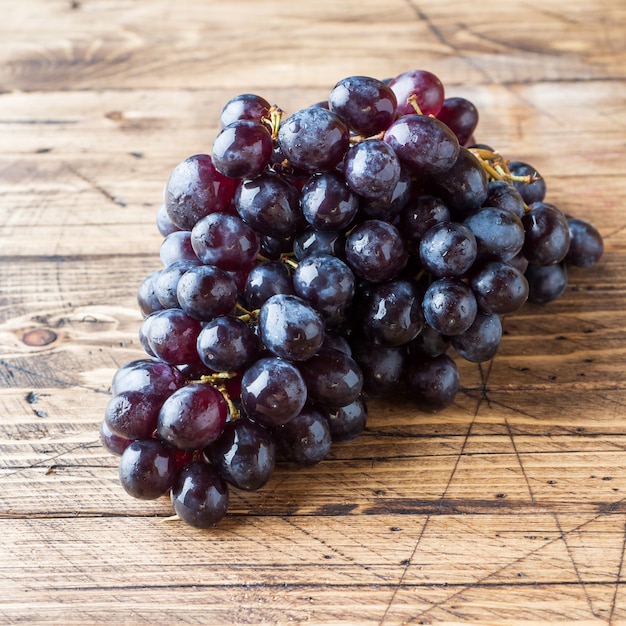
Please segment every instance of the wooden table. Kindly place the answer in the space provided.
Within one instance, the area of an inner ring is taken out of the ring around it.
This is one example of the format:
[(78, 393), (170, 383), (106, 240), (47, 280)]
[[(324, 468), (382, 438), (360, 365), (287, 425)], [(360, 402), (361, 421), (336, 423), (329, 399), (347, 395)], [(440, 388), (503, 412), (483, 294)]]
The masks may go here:
[[(2, 0), (0, 28), (0, 351), (0, 623), (52, 624), (401, 624), (626, 623), (626, 413), (624, 277), (626, 270), (626, 6), (622, 0), (537, 2), (367, 0), (300, 2), (157, 0)], [(290, 112), (324, 98), (338, 79), (357, 73), (385, 78), (415, 67), (439, 74), (449, 94), (470, 97), (481, 111), (477, 140), (493, 145), (509, 158), (532, 162), (548, 181), (548, 199), (571, 214), (592, 220), (605, 238), (606, 255), (595, 269), (572, 271), (565, 296), (544, 307), (529, 305), (505, 322), (506, 335), (496, 359), (482, 367), (460, 363), (463, 389), (452, 407), (438, 414), (419, 413), (409, 404), (371, 401), (367, 431), (354, 442), (336, 446), (329, 459), (317, 466), (299, 471), (281, 464), (268, 486), (256, 494), (232, 494), (231, 513), (214, 531), (199, 531), (170, 520), (169, 501), (143, 502), (129, 498), (117, 483), (116, 459), (102, 450), (97, 434), (115, 368), (142, 355), (137, 336), (140, 319), (134, 294), (143, 277), (159, 266), (160, 236), (153, 221), (169, 171), (186, 156), (210, 150), (222, 104), (237, 93), (254, 91)]]

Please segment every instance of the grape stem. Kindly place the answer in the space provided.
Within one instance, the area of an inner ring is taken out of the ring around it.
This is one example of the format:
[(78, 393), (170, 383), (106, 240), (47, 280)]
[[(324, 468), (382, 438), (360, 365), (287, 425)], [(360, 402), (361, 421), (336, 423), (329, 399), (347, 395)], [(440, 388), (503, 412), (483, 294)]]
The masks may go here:
[(260, 120), (266, 124), (269, 128), (273, 142), (277, 140), (280, 125), (282, 120), (283, 112), (278, 106), (272, 105), (268, 112), (268, 117), (264, 117)]
[(241, 418), (241, 414), (237, 407), (235, 406), (225, 385), (220, 385), (216, 387), (220, 392), (224, 398), (228, 406), (231, 421)]
[(416, 94), (411, 94), (407, 99), (407, 103), (410, 104), (415, 111), (417, 115), (423, 115), (423, 113), (420, 108), (418, 103)]
[(531, 175), (512, 175), (509, 169), (507, 161), (498, 152), (481, 148), (469, 148), (470, 151), (478, 158), (489, 177), (493, 180), (503, 180), (510, 183), (518, 182), (529, 184), (541, 178), (537, 172)]

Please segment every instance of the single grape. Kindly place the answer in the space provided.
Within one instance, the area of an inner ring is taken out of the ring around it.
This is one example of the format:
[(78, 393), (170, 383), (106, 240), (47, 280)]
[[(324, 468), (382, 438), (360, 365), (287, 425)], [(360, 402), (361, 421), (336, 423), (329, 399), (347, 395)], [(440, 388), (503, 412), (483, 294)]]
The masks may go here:
[(152, 396), (140, 391), (127, 391), (114, 395), (109, 401), (105, 409), (104, 420), (109, 430), (114, 434), (125, 439), (146, 439), (151, 438), (156, 428), (159, 412), (162, 402), (158, 396)]
[(456, 335), (451, 338), (451, 343), (453, 347), (460, 356), (469, 361), (477, 363), (487, 361), (494, 357), (500, 344), (502, 333), (502, 326), (499, 316), (495, 314), (478, 311), (474, 321), (470, 327), (464, 332)]
[(183, 230), (191, 230), (198, 220), (213, 212), (222, 212), (227, 210), (235, 193), (237, 181), (221, 174), (215, 169), (211, 157), (203, 154), (190, 156), (174, 168), (170, 176), (165, 189), (165, 203), (168, 216), (177, 227)]
[(205, 365), (216, 372), (232, 372), (240, 370), (254, 360), (260, 350), (260, 343), (258, 337), (244, 321), (232, 316), (220, 316), (206, 323), (199, 334), (197, 342), (197, 349), (200, 358)]
[(199, 265), (191, 268), (180, 277), (177, 286), (177, 299), (182, 310), (189, 316), (202, 321), (208, 321), (218, 316), (228, 314), (234, 309), (238, 294), (237, 286), (231, 276), (224, 271), (216, 267), (208, 265)]
[(568, 251), (564, 260), (566, 264), (586, 268), (592, 267), (599, 261), (603, 254), (604, 247), (602, 237), (596, 228), (589, 222), (581, 219), (571, 218), (567, 218), (568, 225), (570, 236), (570, 242)]
[(381, 282), (393, 278), (406, 266), (408, 259), (408, 253), (405, 241), (398, 229), (393, 225), (381, 220), (366, 220), (355, 227), (347, 236), (345, 245), (346, 261), (357, 277), (372, 282)]
[(217, 439), (220, 435), (226, 422), (228, 414), (228, 406), (221, 392), (211, 384), (199, 383), (191, 383), (173, 393), (163, 404), (159, 412), (158, 418), (157, 431), (162, 440), (180, 450), (201, 450)]
[(352, 357), (357, 363), (363, 374), (363, 392), (369, 397), (383, 397), (393, 390), (400, 383), (405, 361), (405, 352), (403, 347), (387, 347), (375, 344), (366, 338), (361, 336), (351, 338)]
[(187, 260), (198, 262), (199, 261), (191, 245), (191, 235), (190, 231), (182, 231), (178, 230), (166, 236), (163, 241), (160, 248), (159, 255), (164, 267), (166, 267), (176, 261)]
[(278, 134), (278, 143), (284, 155), (294, 167), (310, 174), (332, 170), (343, 158), (345, 153), (349, 146), (349, 131), (345, 124), (335, 113), (320, 107), (310, 107), (294, 113), (281, 124)]
[(308, 389), (308, 397), (311, 402), (327, 407), (339, 407), (347, 405), (357, 399), (362, 391), (363, 383), (363, 375), (356, 361), (345, 353), (333, 349), (321, 351), (307, 360), (297, 364)]
[(525, 274), (529, 287), (528, 301), (537, 304), (546, 304), (559, 298), (564, 292), (568, 283), (568, 276), (566, 267), (561, 263), (545, 266), (529, 264)]
[(224, 127), (214, 140), (211, 157), (216, 170), (225, 176), (238, 179), (254, 177), (259, 174), (269, 165), (273, 152), (273, 146), (271, 134), (266, 126), (259, 122), (244, 119), (240, 119)]
[(227, 423), (220, 437), (205, 450), (205, 454), (212, 462), (221, 476), (229, 483), (238, 488), (250, 491), (260, 489), (270, 478), (274, 469), (276, 456), (275, 445), (269, 431), (259, 423), (253, 421), (246, 417)]
[(366, 198), (379, 198), (388, 197), (394, 190), (400, 179), (401, 171), (400, 161), (393, 148), (390, 144), (382, 140), (370, 139), (353, 145), (346, 153), (343, 164), (344, 177), (348, 186), (354, 193)]
[(306, 181), (301, 193), (301, 204), (303, 214), (306, 220), (315, 230), (332, 231), (344, 229), (350, 225), (355, 217), (359, 208), (359, 199), (348, 187), (345, 180), (339, 172), (333, 171), (314, 175)]
[(155, 402), (162, 402), (175, 391), (184, 385), (185, 379), (177, 368), (160, 360), (152, 359), (139, 359), (128, 363), (118, 369), (113, 378), (111, 386), (111, 393), (115, 395), (130, 391), (140, 391), (153, 398)]
[(525, 203), (528, 205), (538, 202), (542, 202), (545, 198), (547, 188), (545, 181), (537, 171), (530, 165), (524, 162), (518, 161), (513, 161), (508, 164), (510, 173), (515, 176), (527, 176), (531, 177), (531, 182), (525, 182), (517, 180), (512, 181), (514, 185), (520, 193)]
[(331, 110), (339, 116), (348, 126), (354, 132), (362, 136), (367, 137), (386, 130), (395, 119), (397, 103), (395, 94), (388, 85), (377, 79), (365, 76), (352, 76), (343, 79), (337, 83), (331, 92), (328, 100)]
[(175, 261), (161, 270), (154, 282), (154, 289), (155, 295), (162, 308), (169, 309), (180, 308), (180, 304), (177, 293), (178, 284), (182, 276), (190, 269), (199, 265), (199, 260), (183, 260)]
[(156, 218), (156, 224), (158, 232), (164, 237), (166, 237), (170, 234), (177, 231), (181, 230), (177, 225), (173, 223), (167, 212), (167, 208), (164, 202), (159, 207), (157, 211)]
[(359, 207), (362, 214), (368, 218), (373, 219), (380, 219), (391, 223), (395, 218), (411, 200), (413, 189), (413, 183), (411, 175), (406, 168), (401, 167), (400, 177), (397, 183), (391, 192), (378, 198), (360, 198)]
[(500, 261), (490, 261), (476, 267), (470, 276), (469, 283), (477, 300), (478, 308), (487, 313), (494, 313), (500, 315), (510, 314), (518, 310), (526, 301), (528, 297), (529, 286), (524, 274), (510, 264)]
[(452, 403), (459, 389), (460, 383), (460, 374), (455, 362), (446, 353), (437, 356), (408, 359), (404, 377), (409, 398), (423, 411), (434, 412), (444, 409)]
[(279, 457), (303, 465), (311, 465), (321, 462), (330, 452), (332, 441), (330, 427), (324, 415), (316, 407), (306, 406), (302, 412), (286, 423), (274, 428), (272, 432)]
[(154, 312), (164, 308), (158, 298), (156, 291), (156, 284), (162, 270), (156, 270), (147, 276), (140, 285), (137, 292), (137, 301), (141, 314), (145, 317)]
[(521, 220), (525, 230), (525, 240), (523, 248), (523, 253), (530, 263), (537, 265), (550, 265), (558, 263), (564, 259), (568, 251), (570, 243), (570, 232), (566, 217), (556, 206), (543, 202), (537, 202), (530, 205), (529, 210)]
[(322, 344), (324, 337), (324, 323), (320, 314), (312, 307), (302, 299), (296, 296), (282, 294), (278, 294), (268, 299), (261, 307), (258, 318), (260, 336), (266, 348), (276, 355), (289, 360), (298, 361), (307, 359), (316, 353)]
[(464, 215), (468, 215), (483, 205), (488, 195), (488, 187), (489, 181), (486, 173), (479, 159), (468, 149), (461, 147), (456, 160), (451, 168), (441, 175), (435, 176), (433, 181), (435, 194), (441, 198), (451, 211)]
[(132, 443), (133, 439), (127, 439), (116, 434), (111, 431), (104, 419), (101, 423), (99, 432), (101, 444), (107, 451), (116, 456), (121, 456), (126, 448)]
[(299, 370), (289, 362), (276, 357), (264, 357), (252, 364), (244, 373), (241, 380), (241, 401), (243, 409), (249, 417), (267, 427), (273, 427), (285, 423), (297, 415), (303, 408), (307, 399), (307, 388), (304, 380)]
[(425, 195), (419, 195), (409, 202), (402, 210), (399, 217), (399, 227), (405, 238), (410, 241), (419, 242), (430, 228), (437, 224), (451, 221), (450, 212), (448, 208), (442, 200), (436, 196), (424, 194)]
[(251, 120), (256, 122), (260, 122), (269, 117), (269, 111), (271, 107), (268, 101), (262, 97), (255, 94), (239, 94), (228, 101), (222, 108), (219, 119), (220, 127), (223, 128), (239, 120)]
[(214, 265), (225, 270), (237, 271), (243, 269), (249, 269), (255, 264), (260, 248), (258, 234), (238, 217), (221, 213), (212, 213), (199, 221), (192, 229), (192, 244), (195, 252), (202, 263), (208, 265)]
[(367, 405), (365, 400), (361, 397), (348, 405), (333, 409), (329, 409), (321, 411), (328, 422), (330, 431), (331, 439), (334, 442), (344, 442), (352, 440), (362, 433), (366, 426), (367, 416)]
[(465, 145), (470, 141), (477, 126), (479, 117), (478, 111), (475, 105), (467, 99), (462, 97), (450, 97), (443, 100), (441, 108), (437, 114), (437, 118), (448, 126), (458, 138), (460, 145)]
[(478, 247), (476, 238), (468, 226), (455, 222), (446, 222), (433, 225), (420, 240), (419, 253), (420, 260), (423, 266), (432, 276), (440, 278), (446, 276), (451, 277), (464, 275), (472, 266), (477, 256)]
[(476, 239), (477, 247), (477, 259), (482, 260), (498, 260), (507, 261), (517, 255), (523, 249), (525, 238), (524, 227), (519, 217), (513, 213), (504, 209), (492, 207), (482, 207), (464, 220), (463, 224), (470, 229)]
[(414, 339), (422, 330), (424, 323), (424, 315), (422, 309), (422, 295), (414, 281), (402, 279), (395, 279), (387, 282), (372, 285), (361, 291), (358, 306), (357, 317), (361, 331), (372, 343), (387, 347), (401, 346)]
[(317, 255), (307, 257), (300, 262), (293, 275), (293, 285), (295, 293), (309, 304), (322, 315), (327, 325), (335, 326), (343, 321), (354, 296), (355, 292), (355, 277), (348, 265), (336, 257), (328, 255)]
[(279, 260), (284, 254), (289, 254), (293, 251), (293, 247), (295, 236), (292, 232), (285, 236), (278, 236), (260, 235), (260, 254), (267, 259), (272, 260)]
[(437, 116), (442, 106), (444, 99), (444, 88), (439, 78), (429, 71), (423, 70), (410, 70), (399, 75), (390, 80), (389, 85), (397, 99), (397, 110), (400, 115), (406, 115), (415, 113), (415, 109), (409, 100), (414, 95), (418, 106), (424, 116), (432, 115)]
[(520, 193), (515, 186), (503, 180), (495, 180), (488, 183), (488, 195), (484, 202), (484, 206), (500, 208), (511, 212), (521, 219), (525, 212), (524, 201)]
[(414, 114), (401, 117), (389, 127), (385, 134), (384, 141), (391, 146), (404, 166), (416, 175), (430, 175), (443, 174), (449, 170), (456, 162), (460, 149), (458, 140), (452, 131), (444, 124), (437, 119), (421, 115)]
[(252, 310), (259, 309), (268, 299), (274, 295), (280, 294), (295, 295), (292, 278), (288, 268), (285, 264), (279, 261), (268, 261), (255, 266), (248, 274), (244, 290), (245, 301), (248, 309)]
[(298, 232), (303, 229), (306, 223), (300, 205), (299, 193), (296, 187), (279, 175), (270, 172), (242, 182), (235, 195), (235, 206), (239, 215), (257, 234), (275, 237), (284, 237)]
[(171, 491), (171, 498), (174, 509), (179, 518), (189, 525), (198, 528), (209, 528), (221, 520), (227, 513), (229, 501), (228, 489), (226, 483), (213, 466), (201, 461), (192, 461), (183, 468), (177, 476)]
[(196, 341), (202, 327), (199, 321), (189, 316), (179, 309), (166, 309), (151, 314), (142, 321), (142, 329), (152, 354), (162, 360), (172, 365), (181, 365), (196, 362), (198, 358), (196, 347)]
[(119, 463), (119, 480), (126, 492), (135, 498), (149, 500), (156, 499), (165, 494), (169, 491), (174, 481), (176, 473), (176, 463), (174, 450), (164, 443), (154, 439), (134, 440), (122, 453)]
[(451, 337), (442, 334), (434, 329), (426, 323), (419, 335), (407, 345), (409, 358), (421, 357), (422, 356), (433, 357), (446, 353), (450, 346)]
[(466, 331), (474, 321), (477, 311), (477, 304), (476, 299), (470, 287), (459, 279), (446, 277), (433, 281), (426, 291), (423, 300), (423, 305), (425, 320), (432, 328), (442, 334), (452, 336)]

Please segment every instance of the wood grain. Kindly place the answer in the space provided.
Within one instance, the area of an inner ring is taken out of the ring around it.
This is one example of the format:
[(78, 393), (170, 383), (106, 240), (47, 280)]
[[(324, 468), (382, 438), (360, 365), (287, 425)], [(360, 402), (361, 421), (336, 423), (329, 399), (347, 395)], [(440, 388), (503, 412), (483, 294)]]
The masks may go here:
[[(626, 624), (624, 555), (626, 543), (626, 297), (624, 279), (626, 272), (626, 6), (612, 0), (473, 4), (450, 0), (428, 4), (401, 0), (298, 3), (237, 1), (41, 0), (19, 3), (0, 0), (0, 447), (0, 622), (36, 624), (459, 624)], [(430, 69), (443, 78), (448, 94), (472, 98), (481, 114), (477, 138), (512, 158), (532, 162), (548, 181), (549, 199), (570, 214), (592, 220), (605, 238), (605, 257), (594, 270), (573, 270), (565, 296), (546, 307), (528, 305), (505, 322), (505, 339), (493, 362), (479, 366), (461, 362), (462, 389), (452, 407), (438, 414), (419, 413), (408, 403), (372, 400), (366, 433), (353, 442), (337, 445), (324, 463), (303, 470), (281, 463), (269, 484), (256, 494), (233, 492), (231, 512), (214, 531), (198, 531), (171, 521), (168, 501), (140, 502), (127, 496), (117, 482), (116, 459), (100, 448), (98, 430), (116, 367), (143, 355), (137, 337), (140, 318), (134, 294), (143, 277), (159, 266), (160, 237), (153, 221), (169, 171), (188, 155), (209, 151), (222, 104), (236, 93), (255, 91), (289, 112), (325, 98), (336, 81), (353, 73), (384, 77), (415, 67)]]

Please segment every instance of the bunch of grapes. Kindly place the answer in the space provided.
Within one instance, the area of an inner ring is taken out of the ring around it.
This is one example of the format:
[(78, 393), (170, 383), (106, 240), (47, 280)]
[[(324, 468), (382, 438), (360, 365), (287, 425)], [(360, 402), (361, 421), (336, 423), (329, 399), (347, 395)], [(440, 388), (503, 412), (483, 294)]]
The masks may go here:
[(592, 223), (571, 217), (545, 200), (546, 181), (528, 163), (507, 161), (492, 147), (476, 144), (477, 107), (462, 97), (445, 97), (442, 82), (429, 71), (413, 70), (386, 81), (364, 76), (346, 77), (333, 88), (327, 100), (287, 115), (258, 95), (242, 94), (225, 103), (211, 153), (191, 156), (174, 168), (166, 185), (156, 224), (164, 239), (159, 252), (163, 266), (147, 276), (138, 289), (138, 303), (144, 318), (138, 335), (147, 357), (124, 365), (116, 372), (100, 435), (104, 447), (120, 457), (119, 478), (129, 495), (151, 500), (169, 493), (177, 516), (195, 527), (209, 527), (227, 513), (229, 489), (258, 490), (268, 481), (278, 460), (307, 465), (322, 461), (334, 443), (353, 439), (366, 427), (366, 398), (405, 395), (421, 410), (438, 411), (450, 405), (460, 387), (456, 357), (479, 363), (494, 358), (502, 336), (502, 318), (517, 311), (525, 302), (548, 303), (564, 293), (568, 266), (592, 267), (602, 256), (602, 239)]

